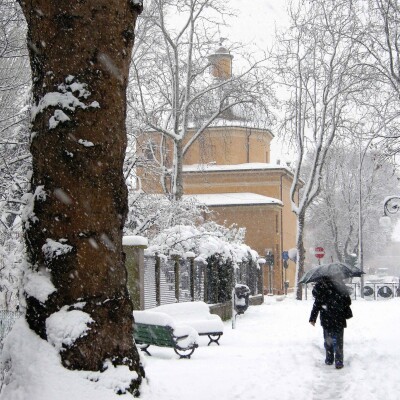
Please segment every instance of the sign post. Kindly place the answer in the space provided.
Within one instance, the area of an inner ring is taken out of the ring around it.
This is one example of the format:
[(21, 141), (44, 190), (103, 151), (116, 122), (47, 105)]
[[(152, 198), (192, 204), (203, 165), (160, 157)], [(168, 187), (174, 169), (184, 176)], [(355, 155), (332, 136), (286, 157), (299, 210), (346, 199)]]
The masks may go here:
[(271, 250), (266, 250), (265, 259), (266, 259), (266, 263), (268, 266), (268, 276), (269, 286), (268, 295), (273, 295), (273, 280), (274, 270), (273, 272), (274, 266), (274, 255)]
[(318, 263), (320, 266), (320, 261), (325, 255), (325, 251), (323, 247), (315, 247), (314, 252), (314, 256), (318, 259)]
[(284, 292), (286, 296), (287, 294), (288, 285), (287, 278), (287, 271), (288, 265), (289, 255), (288, 251), (283, 251), (282, 254), (283, 263), (284, 271)]

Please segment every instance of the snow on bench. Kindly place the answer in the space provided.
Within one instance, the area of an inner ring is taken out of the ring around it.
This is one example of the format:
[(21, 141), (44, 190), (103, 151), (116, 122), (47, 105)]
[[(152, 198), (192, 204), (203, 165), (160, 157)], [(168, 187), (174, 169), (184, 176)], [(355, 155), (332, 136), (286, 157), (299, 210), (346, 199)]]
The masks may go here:
[(199, 335), (206, 335), (210, 340), (208, 344), (215, 343), (219, 344), (219, 340), (223, 333), (224, 325), (221, 319), (218, 315), (212, 314), (210, 312), (209, 306), (203, 302), (200, 301), (196, 302), (188, 302), (169, 304), (156, 307), (151, 309), (152, 312), (163, 313), (172, 317), (175, 323), (188, 325), (195, 329)]
[(151, 355), (147, 349), (150, 345), (154, 345), (162, 347), (172, 347), (177, 354), (182, 358), (190, 358), (191, 355), (198, 346), (197, 342), (198, 338), (198, 334), (192, 327), (181, 324), (177, 325), (169, 315), (159, 312), (145, 311), (133, 311), (134, 321), (134, 338), (137, 346), (149, 355)]

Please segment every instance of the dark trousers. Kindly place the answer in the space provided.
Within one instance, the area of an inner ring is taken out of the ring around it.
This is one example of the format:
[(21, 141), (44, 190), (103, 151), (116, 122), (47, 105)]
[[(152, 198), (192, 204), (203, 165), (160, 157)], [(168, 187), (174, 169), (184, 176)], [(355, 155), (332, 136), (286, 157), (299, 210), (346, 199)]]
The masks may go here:
[(324, 338), (324, 346), (326, 350), (326, 357), (325, 361), (328, 363), (333, 363), (335, 360), (335, 363), (343, 363), (343, 342), (344, 328), (338, 328), (334, 330), (327, 329), (323, 328)]

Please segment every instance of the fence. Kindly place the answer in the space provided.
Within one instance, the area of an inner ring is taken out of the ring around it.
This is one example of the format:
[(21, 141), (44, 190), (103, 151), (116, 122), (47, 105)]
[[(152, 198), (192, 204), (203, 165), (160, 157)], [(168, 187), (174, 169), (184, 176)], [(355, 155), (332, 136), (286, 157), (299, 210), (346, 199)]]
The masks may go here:
[[(217, 254), (208, 258), (206, 263), (191, 258), (143, 256), (143, 247), (130, 252), (125, 249), (127, 255), (126, 262), (128, 273), (128, 286), (135, 309), (146, 309), (169, 303), (193, 301), (204, 301), (210, 304), (226, 303), (231, 300), (233, 286), (237, 283), (244, 284), (249, 287), (251, 296), (262, 295), (263, 291), (263, 281), (262, 270), (256, 262), (250, 258), (235, 266), (230, 260), (225, 260)], [(0, 350), (4, 339), (11, 329), (14, 323), (22, 314), (17, 311), (0, 310)], [(227, 307), (228, 313), (232, 307)]]
[[(367, 282), (364, 285), (364, 298), (376, 300), (392, 298), (396, 297), (400, 297), (400, 284), (396, 282), (381, 282), (377, 283)], [(354, 300), (361, 296), (361, 290), (360, 283), (349, 283), (345, 285), (349, 288), (349, 293)], [(313, 286), (305, 284), (303, 287), (304, 298), (306, 299), (311, 296), (312, 297), (311, 293)]]
[(23, 314), (18, 311), (17, 311), (0, 310), (0, 349), (2, 348), (4, 339), (11, 330), (15, 322), (15, 321)]
[(231, 261), (222, 259), (218, 254), (208, 258), (206, 263), (191, 258), (144, 256), (144, 277), (143, 281), (144, 303), (143, 308), (146, 309), (169, 303), (193, 301), (204, 301), (208, 303), (222, 303), (230, 300), (234, 283), (241, 283), (249, 286), (251, 295), (262, 294), (262, 271), (254, 261), (249, 259), (234, 267)]
[(172, 303), (199, 300), (204, 300), (204, 269), (202, 264), (190, 259), (169, 258), (150, 256), (144, 256), (144, 309), (151, 308), (160, 305)]

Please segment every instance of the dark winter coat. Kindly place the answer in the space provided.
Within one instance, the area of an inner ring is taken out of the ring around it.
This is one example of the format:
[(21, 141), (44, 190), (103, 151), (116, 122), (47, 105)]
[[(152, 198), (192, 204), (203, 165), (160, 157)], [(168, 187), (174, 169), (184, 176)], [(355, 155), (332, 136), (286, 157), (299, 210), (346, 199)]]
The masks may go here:
[(351, 303), (351, 299), (348, 293), (346, 286), (342, 283), (334, 283), (326, 278), (316, 283), (312, 293), (315, 299), (314, 305), (310, 317), (310, 322), (316, 322), (319, 313), (322, 328), (332, 331), (343, 329), (347, 326), (346, 319), (352, 316), (350, 307)]

